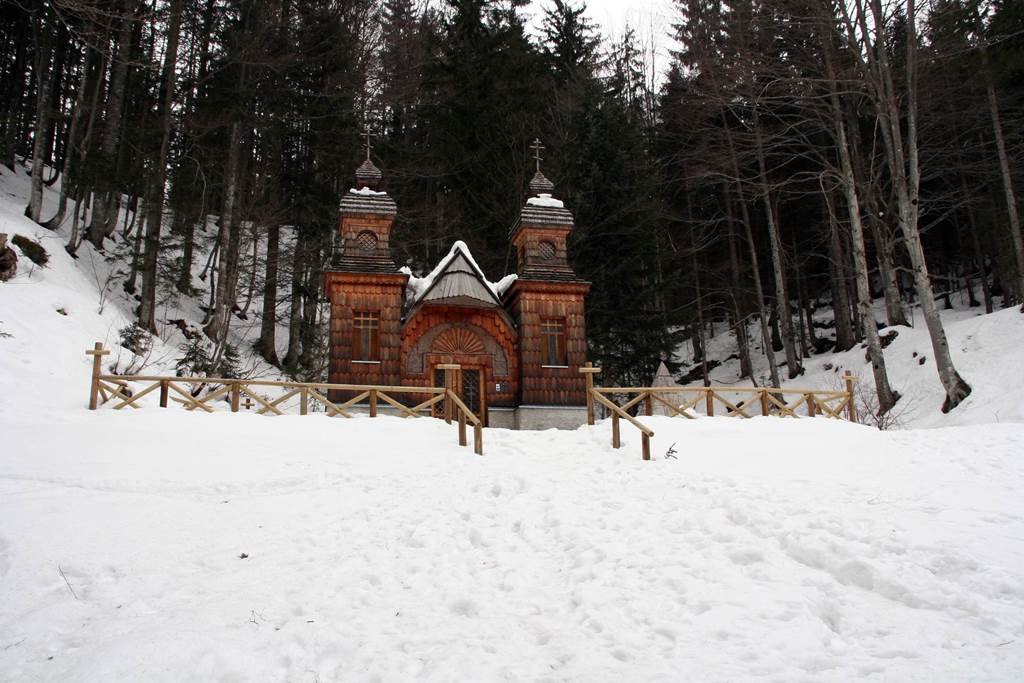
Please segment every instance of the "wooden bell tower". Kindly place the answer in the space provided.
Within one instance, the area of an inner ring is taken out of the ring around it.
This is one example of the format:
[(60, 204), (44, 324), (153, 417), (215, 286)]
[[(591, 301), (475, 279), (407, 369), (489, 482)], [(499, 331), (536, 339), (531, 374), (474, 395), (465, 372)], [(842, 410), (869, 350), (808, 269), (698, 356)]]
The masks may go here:
[(586, 378), (578, 370), (586, 362), (585, 297), (591, 285), (577, 276), (567, 259), (567, 239), (574, 225), (573, 213), (564, 208), (563, 202), (553, 197), (554, 185), (540, 170), (540, 142), (534, 141), (536, 172), (529, 185), (531, 194), (512, 229), (511, 240), (517, 254), (518, 278), (505, 294), (505, 301), (519, 328), (521, 356), (520, 404), (527, 406), (582, 406), (586, 404)]
[[(356, 171), (356, 186), (341, 199), (339, 227), (340, 247), (325, 275), (325, 289), (331, 305), (329, 367), (329, 382), (334, 383), (399, 385), (401, 378), (401, 318), (404, 289), (409, 277), (398, 270), (391, 256), (390, 237), (397, 211), (396, 203), (381, 188), (382, 172), (371, 162), (369, 138), (367, 133), (366, 159)], [(340, 398), (341, 394), (333, 392), (332, 398)]]

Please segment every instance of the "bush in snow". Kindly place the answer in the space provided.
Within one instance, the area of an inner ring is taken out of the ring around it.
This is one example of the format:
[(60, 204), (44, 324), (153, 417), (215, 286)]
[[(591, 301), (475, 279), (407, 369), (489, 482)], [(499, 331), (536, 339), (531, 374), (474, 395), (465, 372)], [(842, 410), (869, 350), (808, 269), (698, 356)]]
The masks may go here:
[(215, 360), (211, 354), (205, 339), (201, 338), (194, 338), (179, 346), (179, 350), (183, 355), (175, 364), (177, 376), (188, 377), (212, 377), (230, 379), (240, 379), (242, 361), (237, 348), (229, 344), (225, 346), (219, 360)]
[(207, 374), (212, 362), (206, 342), (203, 338), (194, 338), (180, 345), (179, 350), (183, 355), (175, 364), (177, 376), (203, 376)]
[(120, 340), (120, 345), (129, 350), (134, 354), (140, 356), (145, 355), (152, 349), (152, 336), (149, 331), (137, 322), (134, 322), (129, 325), (119, 330)]
[(217, 363), (210, 375), (228, 379), (235, 379), (239, 378), (241, 367), (241, 359), (236, 347), (227, 344), (218, 363)]

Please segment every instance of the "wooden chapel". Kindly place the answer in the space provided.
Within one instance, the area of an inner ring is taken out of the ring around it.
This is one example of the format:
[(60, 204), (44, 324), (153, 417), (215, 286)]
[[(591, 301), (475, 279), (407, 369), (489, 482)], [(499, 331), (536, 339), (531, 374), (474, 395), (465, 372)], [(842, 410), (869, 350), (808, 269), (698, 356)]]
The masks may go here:
[(529, 185), (530, 193), (509, 235), (517, 257), (517, 272), (495, 283), (488, 280), (463, 242), (457, 242), (428, 276), (418, 279), (394, 263), (390, 246), (391, 233), (399, 208), (383, 188), (383, 175), (368, 156), (356, 172), (356, 184), (340, 201), (339, 248), (324, 278), (325, 291), (330, 302), (329, 379), (331, 383), (436, 386), (443, 384), (441, 365), (455, 363), (462, 365), (460, 397), (489, 426), (521, 429), (574, 428), (585, 422), (586, 378), (579, 371), (586, 359), (585, 297), (591, 285), (577, 276), (568, 260), (567, 239), (574, 226), (573, 214), (554, 195), (554, 185), (540, 171), (539, 145), (537, 141), (537, 170)]

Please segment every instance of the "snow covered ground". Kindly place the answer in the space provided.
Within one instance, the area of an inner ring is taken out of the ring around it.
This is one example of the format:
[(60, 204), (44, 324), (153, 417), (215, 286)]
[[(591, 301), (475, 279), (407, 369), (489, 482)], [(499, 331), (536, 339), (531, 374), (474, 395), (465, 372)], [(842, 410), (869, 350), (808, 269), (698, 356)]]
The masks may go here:
[[(623, 424), (623, 449), (611, 450), (609, 424), (567, 432), (486, 431), (484, 458), (456, 445), (454, 428), (439, 421), (188, 413), (180, 409), (85, 410), (90, 359), (82, 353), (97, 339), (115, 347), (117, 330), (131, 319), (115, 295), (100, 310), (98, 280), (90, 270), (91, 246), (76, 263), (60, 247), (67, 234), (50, 234), (21, 217), (21, 191), (5, 177), (0, 198), (0, 232), (31, 234), (46, 243), (52, 259), (0, 287), (0, 353), (0, 681), (361, 680), (768, 680), (1024, 681), (1024, 429), (1019, 398), (1024, 330), (1014, 310), (983, 316), (953, 310), (949, 327), (956, 360), (975, 390), (969, 409), (946, 417), (951, 427), (886, 431), (828, 420), (643, 418), (655, 431), (652, 462), (641, 462), (638, 432)], [(942, 424), (929, 372), (911, 353), (928, 351), (917, 330), (903, 330), (887, 351), (897, 389), (920, 395), (909, 426)], [(841, 366), (867, 377), (862, 350), (808, 360), (808, 376), (794, 382), (828, 387)], [(151, 370), (170, 368), (176, 351), (173, 337), (155, 344)], [(727, 363), (712, 375), (729, 380)]]
[[(487, 432), (487, 456), (473, 456), (442, 421), (186, 414), (182, 411), (5, 413), (0, 492), (0, 680), (738, 680), (1021, 680), (1024, 676), (1024, 459), (1024, 432), (1010, 425), (888, 433), (833, 421), (653, 419), (655, 462), (640, 462), (637, 435), (626, 430), (623, 450), (610, 450), (608, 425), (571, 432)], [(678, 459), (662, 457), (674, 442)]]

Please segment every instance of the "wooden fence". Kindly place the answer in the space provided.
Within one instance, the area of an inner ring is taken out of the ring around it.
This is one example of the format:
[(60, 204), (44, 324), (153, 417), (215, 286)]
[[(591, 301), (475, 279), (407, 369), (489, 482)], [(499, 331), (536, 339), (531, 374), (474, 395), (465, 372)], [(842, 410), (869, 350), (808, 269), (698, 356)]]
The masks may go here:
[[(102, 373), (102, 357), (110, 353), (99, 341), (85, 354), (94, 356), (90, 388), (89, 409), (94, 411), (101, 405), (115, 400), (114, 409), (140, 408), (140, 399), (159, 391), (159, 406), (166, 409), (171, 401), (183, 405), (185, 409), (215, 412), (215, 401), (227, 401), (232, 412), (238, 412), (243, 406), (247, 409), (255, 407), (258, 414), (284, 415), (288, 401), (298, 397), (299, 415), (309, 414), (311, 405), (320, 404), (326, 413), (333, 417), (351, 418), (353, 409), (364, 404), (370, 417), (376, 417), (381, 403), (391, 406), (403, 417), (421, 417), (433, 411), (439, 403), (446, 423), (457, 422), (459, 445), (468, 446), (467, 425), (473, 425), (475, 454), (483, 455), (483, 425), (481, 419), (470, 410), (455, 392), (461, 367), (456, 364), (437, 366), (444, 371), (445, 387), (363, 385), (199, 377), (177, 377), (141, 375), (111, 375)], [(355, 397), (339, 403), (329, 400), (326, 395), (332, 391), (355, 392)], [(186, 386), (198, 384), (215, 389), (201, 396), (194, 395)], [(396, 397), (404, 396), (429, 396), (424, 400), (410, 407)], [(285, 392), (273, 399), (259, 394), (257, 387), (266, 387)], [(133, 383), (144, 385), (134, 390), (129, 386)]]
[[(845, 387), (844, 391), (791, 388), (711, 386), (705, 387), (599, 387), (594, 385), (594, 378), (601, 370), (588, 364), (579, 370), (587, 376), (587, 418), (589, 426), (595, 424), (595, 406), (601, 404), (608, 412), (612, 421), (612, 447), (621, 448), (620, 421), (625, 420), (636, 427), (641, 433), (643, 460), (650, 460), (650, 440), (655, 433), (631, 414), (631, 410), (649, 416), (653, 415), (655, 406), (664, 407), (669, 416), (695, 419), (700, 408), (706, 416), (720, 415), (745, 418), (774, 415), (781, 417), (823, 417), (858, 422), (854, 398), (854, 376), (848, 373), (844, 374)], [(615, 401), (619, 396), (626, 400), (621, 406)]]

